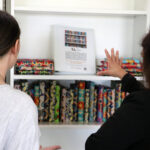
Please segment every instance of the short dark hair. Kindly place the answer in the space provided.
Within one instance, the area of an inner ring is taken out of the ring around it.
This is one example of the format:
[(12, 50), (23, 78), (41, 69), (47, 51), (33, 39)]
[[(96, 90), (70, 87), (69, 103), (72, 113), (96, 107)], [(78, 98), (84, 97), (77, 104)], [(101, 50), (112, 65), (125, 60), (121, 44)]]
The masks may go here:
[(148, 33), (147, 33), (143, 39), (141, 44), (143, 48), (143, 72), (146, 78), (147, 83), (148, 83), (150, 89), (150, 32)]
[(18, 24), (15, 18), (6, 12), (2, 11), (0, 11), (0, 57), (4, 56), (10, 49), (10, 48), (14, 46), (16, 42), (16, 40), (20, 38), (20, 29)]

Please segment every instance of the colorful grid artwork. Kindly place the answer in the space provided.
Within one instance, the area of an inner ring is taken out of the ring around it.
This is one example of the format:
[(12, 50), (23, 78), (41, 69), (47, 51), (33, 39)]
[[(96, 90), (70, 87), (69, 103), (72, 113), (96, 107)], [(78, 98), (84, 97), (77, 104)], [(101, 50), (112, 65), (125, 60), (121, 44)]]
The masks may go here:
[(86, 48), (87, 48), (87, 33), (85, 32), (73, 31), (69, 30), (65, 30), (65, 46), (73, 47)]

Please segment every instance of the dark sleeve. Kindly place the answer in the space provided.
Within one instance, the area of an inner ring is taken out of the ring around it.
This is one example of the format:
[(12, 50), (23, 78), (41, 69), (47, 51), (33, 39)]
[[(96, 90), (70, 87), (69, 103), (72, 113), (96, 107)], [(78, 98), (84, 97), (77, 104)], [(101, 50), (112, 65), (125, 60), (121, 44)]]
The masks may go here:
[(123, 91), (131, 93), (132, 92), (139, 91), (145, 89), (144, 85), (138, 81), (137, 81), (135, 77), (128, 73), (122, 78), (121, 83), (122, 81), (122, 89)]
[(128, 98), (130, 102), (123, 105), (116, 111), (114, 115), (107, 120), (98, 131), (90, 136), (87, 140), (85, 146), (85, 150), (123, 150), (127, 149), (132, 145), (144, 137), (144, 128), (143, 121), (144, 123), (143, 114), (138, 110), (141, 110), (142, 105), (140, 104), (135, 104), (134, 99), (133, 101), (132, 96), (128, 96)]

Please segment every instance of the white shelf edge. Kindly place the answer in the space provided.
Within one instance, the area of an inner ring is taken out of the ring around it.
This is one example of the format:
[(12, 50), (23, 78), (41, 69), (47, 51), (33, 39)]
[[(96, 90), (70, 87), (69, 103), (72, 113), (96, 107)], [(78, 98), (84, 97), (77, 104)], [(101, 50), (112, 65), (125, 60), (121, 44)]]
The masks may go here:
[[(89, 75), (88, 75), (15, 75), (13, 76), (14, 80), (22, 80), (20, 79), (24, 80), (22, 79), (31, 80), (82, 80), (89, 81), (93, 80), (97, 81), (104, 80), (106, 81), (111, 80), (113, 81), (120, 80), (120, 79), (116, 77), (106, 76)], [(136, 77), (137, 80), (143, 80), (143, 77)]]
[(87, 124), (76, 123), (66, 124), (62, 124), (64, 123), (57, 124), (43, 123), (39, 123), (39, 127), (42, 128), (92, 128), (90, 127), (94, 128), (92, 127), (100, 128), (102, 124), (95, 123)]
[(67, 9), (56, 9), (40, 8), (22, 7), (15, 7), (15, 12), (32, 13), (46, 13), (63, 14), (72, 14), (70, 15), (76, 14), (93, 15), (118, 15), (133, 16), (142, 15), (146, 15), (148, 14), (147, 11), (143, 11), (131, 10), (105, 10), (89, 9), (69, 9), (71, 10)]
[(31, 80), (29, 79), (34, 80), (119, 80), (119, 78), (110, 77), (106, 76), (102, 76), (90, 75), (14, 75), (14, 79), (27, 79)]

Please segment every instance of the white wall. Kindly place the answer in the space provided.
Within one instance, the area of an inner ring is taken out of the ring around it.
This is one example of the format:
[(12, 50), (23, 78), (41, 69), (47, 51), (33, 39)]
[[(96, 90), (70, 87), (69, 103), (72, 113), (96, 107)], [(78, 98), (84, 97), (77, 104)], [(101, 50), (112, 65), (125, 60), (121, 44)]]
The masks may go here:
[(147, 9), (147, 5), (149, 1), (150, 0), (134, 0), (136, 1), (135, 6), (135, 10), (146, 10)]
[[(103, 16), (99, 17), (95, 16), (78, 16), (62, 15), (40, 14), (36, 14), (32, 13), (28, 14), (21, 13), (17, 13), (15, 16), (17, 19), (21, 27), (22, 32), (21, 37), (21, 49), (19, 57), (22, 58), (51, 58), (51, 40), (52, 42), (51, 35), (51, 25), (58, 24), (66, 26), (78, 27), (83, 28), (90, 28), (94, 29), (95, 33), (96, 45), (96, 57), (99, 58), (104, 58), (105, 56), (104, 49), (106, 48), (110, 49), (113, 47), (116, 49), (120, 50), (120, 55), (125, 57), (129, 57), (132, 56), (133, 42), (134, 19), (133, 17), (123, 17), (115, 16), (117, 17), (107, 16)], [(112, 29), (113, 26), (113, 31)]]
[(0, 10), (2, 10), (3, 6), (3, 0), (0, 0)]

